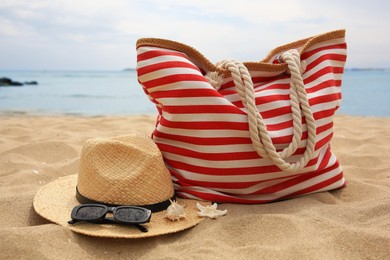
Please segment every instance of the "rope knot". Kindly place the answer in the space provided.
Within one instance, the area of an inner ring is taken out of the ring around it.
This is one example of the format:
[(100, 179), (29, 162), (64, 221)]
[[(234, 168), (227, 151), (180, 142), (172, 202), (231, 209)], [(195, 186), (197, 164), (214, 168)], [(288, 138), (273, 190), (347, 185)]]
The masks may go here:
[(210, 84), (214, 89), (218, 91), (220, 89), (223, 82), (223, 78), (219, 73), (215, 71), (216, 72), (208, 72), (205, 76), (205, 77)]
[[(291, 70), (293, 66), (299, 68), (300, 75), (301, 73), (302, 75), (305, 71), (307, 66), (307, 62), (303, 60), (304, 61), (301, 61), (299, 52), (295, 49), (291, 49), (281, 54), (278, 59), (280, 63), (287, 63), (288, 65), (288, 67), (286, 71), (287, 74), (291, 74)], [(289, 60), (293, 60), (295, 63), (296, 64), (292, 64)]]

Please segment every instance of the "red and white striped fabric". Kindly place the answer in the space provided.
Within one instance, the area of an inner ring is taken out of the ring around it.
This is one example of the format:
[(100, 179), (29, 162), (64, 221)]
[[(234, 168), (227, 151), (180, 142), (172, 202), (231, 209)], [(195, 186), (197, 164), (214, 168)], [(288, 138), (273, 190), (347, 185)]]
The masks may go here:
[[(278, 57), (290, 48), (300, 51), (300, 59), (306, 63), (302, 78), (316, 126), (316, 135), (314, 153), (311, 159), (303, 169), (293, 172), (282, 171), (270, 159), (261, 157), (255, 150), (249, 135), (248, 115), (230, 74), (225, 74), (221, 87), (217, 90), (207, 81), (205, 74), (218, 69), (201, 54), (189, 46), (167, 40), (146, 38), (137, 41), (137, 67), (138, 79), (147, 95), (156, 106), (159, 113), (153, 139), (160, 149), (173, 179), (177, 196), (211, 201), (249, 204), (269, 202), (311, 193), (341, 188), (346, 184), (341, 167), (329, 144), (333, 134), (333, 116), (341, 101), (341, 85), (346, 57), (346, 45), (343, 30), (338, 30), (292, 43), (276, 48), (261, 62), (244, 63), (250, 74), (255, 92), (255, 102), (275, 146), (278, 151), (288, 146), (293, 136), (293, 121), (290, 96), (290, 76), (286, 71), (287, 65), (279, 64)], [(306, 118), (302, 118), (303, 132), (298, 148), (288, 161), (292, 162), (305, 152), (307, 137)]]

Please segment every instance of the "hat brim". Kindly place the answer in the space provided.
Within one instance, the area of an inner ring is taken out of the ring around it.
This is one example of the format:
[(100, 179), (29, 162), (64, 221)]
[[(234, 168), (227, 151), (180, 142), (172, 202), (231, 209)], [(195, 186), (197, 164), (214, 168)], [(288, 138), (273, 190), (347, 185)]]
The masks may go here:
[(80, 223), (72, 225), (68, 223), (72, 209), (76, 206), (80, 204), (75, 197), (75, 189), (77, 182), (77, 174), (73, 175), (62, 177), (44, 186), (39, 190), (34, 198), (33, 205), (36, 212), (44, 218), (57, 224), (67, 227), (73, 231), (79, 233), (86, 235), (100, 237), (123, 238), (139, 238), (150, 237), (182, 231), (198, 224), (203, 218), (198, 216), (196, 205), (198, 201), (194, 200), (177, 198), (177, 202), (185, 207), (186, 217), (177, 221), (173, 221), (165, 218), (165, 211), (153, 213), (150, 222), (142, 225), (148, 228), (148, 232), (142, 232), (137, 228), (130, 226), (110, 224), (102, 224)]

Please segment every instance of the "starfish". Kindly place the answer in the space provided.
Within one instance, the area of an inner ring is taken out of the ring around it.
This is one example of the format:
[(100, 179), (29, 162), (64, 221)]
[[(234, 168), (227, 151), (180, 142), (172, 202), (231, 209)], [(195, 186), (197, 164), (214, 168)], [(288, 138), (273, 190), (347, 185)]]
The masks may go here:
[(207, 217), (215, 219), (216, 218), (219, 216), (223, 216), (227, 214), (227, 210), (218, 210), (217, 207), (218, 206), (217, 203), (215, 203), (211, 205), (205, 206), (200, 205), (202, 204), (197, 203), (197, 207), (199, 210), (198, 215), (202, 217)]

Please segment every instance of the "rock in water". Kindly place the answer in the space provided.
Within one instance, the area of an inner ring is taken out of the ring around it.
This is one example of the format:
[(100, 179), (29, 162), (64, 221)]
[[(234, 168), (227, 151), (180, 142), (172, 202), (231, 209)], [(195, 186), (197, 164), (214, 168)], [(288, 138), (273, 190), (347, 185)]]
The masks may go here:
[(15, 81), (9, 78), (3, 77), (4, 78), (0, 78), (0, 86), (23, 86), (24, 84), (27, 85), (36, 85), (39, 83), (36, 81), (28, 81), (23, 83)]

